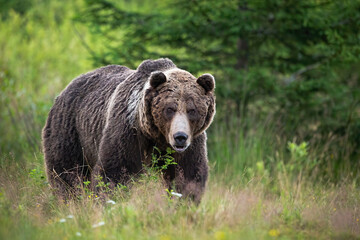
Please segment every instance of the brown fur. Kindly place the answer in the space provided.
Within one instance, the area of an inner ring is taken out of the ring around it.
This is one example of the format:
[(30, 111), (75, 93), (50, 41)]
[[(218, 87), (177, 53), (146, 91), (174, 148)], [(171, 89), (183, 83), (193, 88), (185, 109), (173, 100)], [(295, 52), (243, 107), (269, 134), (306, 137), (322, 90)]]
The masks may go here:
[[(135, 71), (122, 66), (111, 65), (80, 76), (71, 82), (55, 101), (43, 130), (43, 144), (48, 180), (61, 196), (65, 196), (88, 178), (96, 185), (98, 175), (113, 188), (117, 183), (127, 184), (131, 176), (141, 173), (143, 164), (149, 164), (153, 147), (157, 146), (160, 150), (164, 150), (171, 145), (169, 141), (173, 134), (169, 132), (173, 117), (172, 111), (185, 115), (190, 127), (188, 132), (190, 145), (185, 151), (173, 153), (177, 164), (165, 171), (164, 178), (168, 186), (174, 181), (176, 190), (193, 199), (199, 201), (204, 190), (208, 174), (208, 166), (205, 131), (212, 121), (215, 111), (214, 81), (211, 75), (203, 75), (197, 79), (189, 73), (179, 69), (169, 59), (145, 60)], [(173, 110), (166, 111), (169, 107)]]

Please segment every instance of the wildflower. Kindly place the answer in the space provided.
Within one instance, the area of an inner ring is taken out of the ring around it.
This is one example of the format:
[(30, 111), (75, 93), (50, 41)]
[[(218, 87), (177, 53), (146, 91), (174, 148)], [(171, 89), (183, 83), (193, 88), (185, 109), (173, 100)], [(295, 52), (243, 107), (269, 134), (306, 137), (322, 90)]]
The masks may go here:
[(63, 218), (58, 221), (61, 223), (63, 223), (67, 221), (65, 220), (67, 219)]
[(109, 200), (105, 203), (112, 204), (114, 205), (116, 202), (112, 200)]
[(275, 229), (271, 229), (269, 232), (269, 235), (272, 237), (278, 237), (280, 234), (279, 230)]
[(333, 208), (333, 211), (336, 211), (336, 208)]
[(79, 237), (83, 235), (79, 232), (76, 232), (75, 235)]
[(104, 221), (100, 221), (100, 222), (92, 225), (92, 228), (95, 228), (105, 225), (105, 222)]
[(174, 196), (181, 198), (182, 196), (182, 194), (181, 193), (171, 192), (171, 195)]
[(226, 236), (225, 232), (222, 231), (218, 231), (214, 233), (214, 236), (216, 240), (223, 240), (227, 237)]
[(72, 215), (68, 215), (67, 218), (69, 219), (73, 219), (75, 217)]

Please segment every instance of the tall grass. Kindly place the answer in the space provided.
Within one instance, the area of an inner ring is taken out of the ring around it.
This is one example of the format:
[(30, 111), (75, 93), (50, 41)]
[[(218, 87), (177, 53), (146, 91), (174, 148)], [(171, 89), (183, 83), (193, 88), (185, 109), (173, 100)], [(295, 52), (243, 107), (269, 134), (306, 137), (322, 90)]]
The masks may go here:
[[(242, 129), (244, 119), (228, 117), (218, 105), (218, 115), (208, 132), (208, 147), (211, 170), (209, 183), (202, 202), (198, 207), (182, 199), (169, 198), (158, 176), (141, 178), (128, 190), (117, 191), (111, 197), (115, 204), (107, 203), (85, 191), (79, 199), (63, 202), (54, 196), (45, 178), (40, 142), (40, 133), (54, 98), (67, 84), (70, 80), (94, 67), (89, 59), (90, 54), (83, 45), (84, 40), (94, 48), (101, 49), (101, 39), (92, 39), (84, 26), (73, 21), (73, 16), (81, 10), (83, 1), (57, 1), (35, 0), (29, 9), (20, 12), (9, 11), (0, 23), (0, 239), (211, 239), (271, 239), (275, 238), (290, 239), (327, 239), (331, 238), (348, 239), (360, 237), (360, 202), (358, 176), (351, 176), (346, 169), (339, 170), (342, 180), (334, 184), (317, 172), (328, 169), (329, 174), (337, 167), (327, 163), (326, 159), (333, 157), (327, 146), (316, 146), (299, 138), (284, 139), (268, 124), (256, 122), (255, 116), (250, 128), (245, 133)], [(101, 227), (94, 224), (104, 221)]]
[(301, 194), (293, 194), (297, 188), (292, 185), (283, 185), (279, 187), (281, 194), (274, 193), (266, 188), (260, 176), (256, 176), (246, 184), (229, 184), (212, 176), (202, 202), (197, 206), (177, 198), (169, 198), (158, 176), (146, 176), (135, 182), (129, 191), (118, 191), (110, 197), (115, 203), (105, 202), (95, 196), (84, 193), (80, 199), (63, 202), (55, 198), (43, 178), (43, 172), (39, 170), (32, 171), (13, 165), (6, 170), (2, 168), (0, 174), (1, 191), (0, 202), (0, 236), (4, 239), (76, 239), (80, 236), (85, 239), (249, 239), (271, 239), (276, 236), (285, 239), (327, 239), (331, 238), (344, 239), (355, 239), (360, 233), (360, 197), (356, 186), (347, 183), (336, 186), (330, 186), (302, 183)]

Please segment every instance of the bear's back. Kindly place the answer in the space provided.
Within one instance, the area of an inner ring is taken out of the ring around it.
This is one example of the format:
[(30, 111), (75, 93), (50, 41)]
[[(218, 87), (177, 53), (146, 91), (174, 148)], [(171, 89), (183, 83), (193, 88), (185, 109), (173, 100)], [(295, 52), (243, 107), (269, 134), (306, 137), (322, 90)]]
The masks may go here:
[(124, 66), (116, 65), (110, 65), (103, 67), (99, 68), (85, 74), (83, 74), (71, 81), (67, 87), (62, 91), (58, 98), (66, 98), (67, 101), (73, 103), (74, 99), (78, 98), (78, 100), (81, 100), (93, 92), (100, 94), (110, 91), (115, 89), (118, 84), (125, 80), (127, 76), (134, 71)]

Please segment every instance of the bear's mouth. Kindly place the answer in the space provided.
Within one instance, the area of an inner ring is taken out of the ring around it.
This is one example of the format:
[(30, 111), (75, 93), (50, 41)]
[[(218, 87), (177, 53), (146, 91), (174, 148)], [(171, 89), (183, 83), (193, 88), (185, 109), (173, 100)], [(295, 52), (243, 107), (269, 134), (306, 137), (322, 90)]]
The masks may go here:
[(188, 146), (186, 145), (174, 145), (172, 146), (175, 151), (180, 153), (185, 151), (186, 150)]

